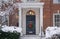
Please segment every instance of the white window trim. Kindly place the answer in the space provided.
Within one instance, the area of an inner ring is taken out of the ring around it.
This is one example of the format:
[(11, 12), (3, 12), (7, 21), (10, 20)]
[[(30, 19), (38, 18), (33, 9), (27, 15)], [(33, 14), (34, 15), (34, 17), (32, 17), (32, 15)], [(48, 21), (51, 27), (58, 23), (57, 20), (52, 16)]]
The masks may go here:
[(55, 26), (55, 17), (54, 16), (56, 15), (60, 15), (60, 13), (55, 13), (54, 15), (53, 13), (53, 26)]
[(53, 0), (53, 4), (60, 4), (60, 2), (57, 1), (59, 0)]

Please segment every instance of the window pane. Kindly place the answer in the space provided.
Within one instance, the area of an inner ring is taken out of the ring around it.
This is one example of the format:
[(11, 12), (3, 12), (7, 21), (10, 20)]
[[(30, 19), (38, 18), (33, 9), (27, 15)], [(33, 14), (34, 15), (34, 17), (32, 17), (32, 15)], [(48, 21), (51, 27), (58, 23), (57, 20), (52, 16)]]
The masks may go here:
[(60, 21), (57, 17), (56, 21), (59, 22)]
[(55, 26), (57, 26), (57, 23), (55, 21)]
[(60, 2), (60, 0), (57, 1)]
[(58, 3), (58, 0), (53, 0), (53, 3)]
[(56, 19), (55, 17), (55, 21), (56, 23)]
[(53, 0), (53, 3), (56, 4), (60, 4), (60, 0)]
[(57, 23), (58, 28), (60, 25), (60, 23)]
[(59, 15), (57, 15), (57, 18), (59, 18)]
[(56, 14), (55, 16), (55, 20), (57, 18)]

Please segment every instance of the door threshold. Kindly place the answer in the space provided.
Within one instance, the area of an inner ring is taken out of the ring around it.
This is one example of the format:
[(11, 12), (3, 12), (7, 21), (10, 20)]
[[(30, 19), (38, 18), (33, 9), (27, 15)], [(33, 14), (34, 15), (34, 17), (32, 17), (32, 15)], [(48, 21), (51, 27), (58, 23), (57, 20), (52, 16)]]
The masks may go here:
[(36, 37), (40, 35), (23, 35), (25, 38), (25, 36), (30, 37)]

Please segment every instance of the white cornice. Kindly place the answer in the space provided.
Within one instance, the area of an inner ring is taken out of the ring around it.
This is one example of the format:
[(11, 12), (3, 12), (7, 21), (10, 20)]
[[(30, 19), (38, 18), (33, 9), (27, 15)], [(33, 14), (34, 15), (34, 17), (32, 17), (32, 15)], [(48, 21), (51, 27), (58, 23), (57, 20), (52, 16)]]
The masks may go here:
[(42, 2), (38, 3), (17, 3), (18, 6), (22, 8), (39, 8), (43, 6), (45, 4)]

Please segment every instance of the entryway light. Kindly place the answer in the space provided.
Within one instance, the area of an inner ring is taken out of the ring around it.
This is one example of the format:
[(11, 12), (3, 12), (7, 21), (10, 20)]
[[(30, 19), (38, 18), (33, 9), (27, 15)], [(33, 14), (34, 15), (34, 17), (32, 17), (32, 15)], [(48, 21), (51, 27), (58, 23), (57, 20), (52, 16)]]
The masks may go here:
[(33, 10), (29, 10), (27, 13), (27, 15), (35, 15), (35, 12)]

